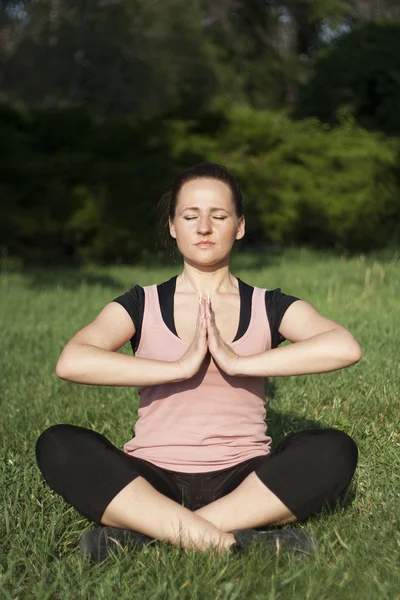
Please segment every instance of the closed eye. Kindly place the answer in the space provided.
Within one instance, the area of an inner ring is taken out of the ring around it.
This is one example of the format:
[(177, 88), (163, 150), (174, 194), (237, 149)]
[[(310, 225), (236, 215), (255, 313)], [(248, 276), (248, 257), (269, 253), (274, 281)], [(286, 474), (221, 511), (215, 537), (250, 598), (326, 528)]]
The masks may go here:
[[(219, 220), (223, 220), (227, 218), (228, 217), (223, 216), (221, 217), (212, 217)], [(198, 217), (184, 217), (185, 220), (192, 220), (194, 219)]]

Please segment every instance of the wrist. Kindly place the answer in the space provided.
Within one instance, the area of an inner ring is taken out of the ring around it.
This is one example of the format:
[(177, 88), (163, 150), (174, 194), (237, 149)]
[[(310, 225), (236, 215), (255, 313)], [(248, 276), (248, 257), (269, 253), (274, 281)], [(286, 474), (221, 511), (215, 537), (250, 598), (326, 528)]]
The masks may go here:
[(233, 371), (230, 375), (237, 376), (246, 375), (243, 371), (243, 358), (246, 358), (242, 356), (238, 356), (233, 366)]
[(254, 372), (254, 365), (252, 368), (252, 360), (251, 360), (254, 355), (244, 356), (240, 355), (234, 366), (235, 376), (244, 376), (248, 377), (257, 376)]
[(179, 360), (174, 362), (173, 361), (172, 365), (174, 369), (174, 377), (172, 381), (174, 382), (178, 382), (187, 380), (188, 378), (180, 361)]

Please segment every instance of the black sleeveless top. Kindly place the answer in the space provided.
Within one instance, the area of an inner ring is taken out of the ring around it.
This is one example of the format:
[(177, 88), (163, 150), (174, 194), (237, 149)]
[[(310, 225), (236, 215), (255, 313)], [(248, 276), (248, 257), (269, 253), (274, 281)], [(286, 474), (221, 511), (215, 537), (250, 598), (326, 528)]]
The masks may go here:
[[(299, 298), (282, 293), (280, 287), (273, 290), (267, 290), (265, 296), (266, 316), (270, 324), (272, 348), (276, 347), (286, 339), (278, 331), (282, 319), (288, 307)], [(131, 341), (132, 350), (135, 353), (140, 341), (144, 310), (145, 296), (143, 287), (137, 285), (129, 291), (113, 300), (124, 307), (132, 319), (136, 332)], [(162, 316), (165, 324), (177, 336), (173, 315), (173, 305), (177, 274), (169, 280), (158, 285), (157, 288)], [(238, 330), (233, 341), (240, 339), (245, 333), (250, 323), (252, 299), (254, 287), (245, 283), (238, 277), (239, 289), (241, 304)]]

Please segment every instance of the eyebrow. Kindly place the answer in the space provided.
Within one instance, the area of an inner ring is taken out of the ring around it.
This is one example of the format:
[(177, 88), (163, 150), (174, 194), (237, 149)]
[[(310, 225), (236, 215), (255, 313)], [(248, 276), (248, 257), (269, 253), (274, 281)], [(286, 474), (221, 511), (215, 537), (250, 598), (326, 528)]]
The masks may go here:
[[(191, 210), (198, 211), (200, 210), (199, 207), (193, 206), (191, 207), (186, 207), (180, 211), (180, 215), (181, 214), (186, 210)], [(221, 207), (211, 207), (211, 212), (216, 211), (224, 211), (228, 213), (229, 215), (229, 211)]]

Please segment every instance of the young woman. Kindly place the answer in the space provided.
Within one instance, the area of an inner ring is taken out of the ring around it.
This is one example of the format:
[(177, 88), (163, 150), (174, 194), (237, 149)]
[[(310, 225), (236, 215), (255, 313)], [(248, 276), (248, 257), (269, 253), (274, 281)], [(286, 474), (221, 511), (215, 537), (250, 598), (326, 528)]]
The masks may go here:
[[(107, 304), (97, 317), (67, 343), (57, 363), (56, 374), (63, 379), (84, 384), (139, 387), (140, 403), (134, 438), (120, 450), (101, 434), (74, 425), (54, 425), (41, 434), (36, 447), (38, 464), (49, 486), (90, 520), (100, 525), (83, 536), (80, 550), (99, 562), (118, 547), (137, 548), (154, 541), (203, 551), (214, 546), (220, 551), (242, 551), (254, 543), (264, 544), (268, 552), (290, 551), (316, 553), (319, 544), (303, 527), (280, 527), (295, 521), (302, 521), (326, 507), (333, 507), (346, 490), (357, 466), (358, 449), (350, 435), (333, 428), (304, 430), (288, 436), (273, 450), (270, 437), (266, 436), (264, 388), (267, 376), (291, 376), (335, 371), (360, 361), (361, 347), (347, 329), (318, 313), (309, 303), (276, 290), (253, 287), (231, 274), (229, 267), (232, 245), (246, 234), (240, 186), (223, 166), (205, 162), (183, 171), (166, 190), (161, 201), (166, 229), (183, 256), (183, 271), (162, 284), (135, 288)], [(134, 357), (116, 352), (131, 340)], [(293, 344), (277, 348), (285, 338)]]

